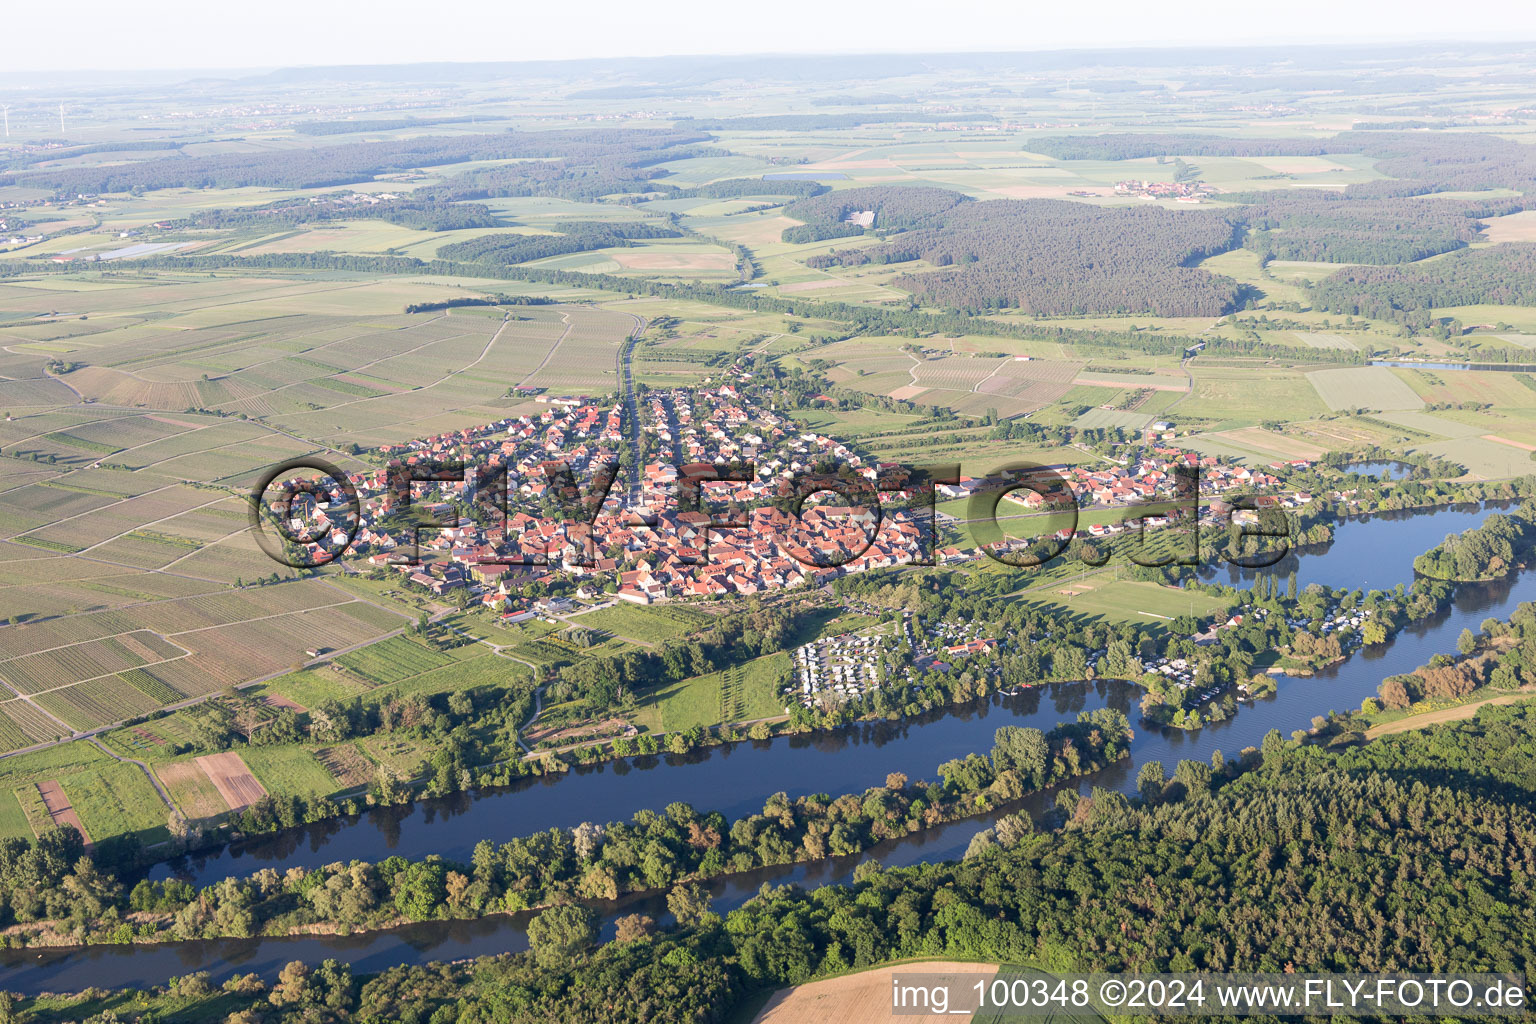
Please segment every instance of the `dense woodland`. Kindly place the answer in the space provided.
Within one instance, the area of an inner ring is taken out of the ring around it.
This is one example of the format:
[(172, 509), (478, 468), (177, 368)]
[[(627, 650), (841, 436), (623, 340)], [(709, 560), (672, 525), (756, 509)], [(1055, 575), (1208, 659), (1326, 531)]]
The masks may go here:
[(1473, 581), (1495, 578), (1507, 575), (1528, 561), (1536, 548), (1536, 509), (1523, 506), (1510, 515), (1493, 514), (1482, 526), (1449, 536), (1438, 546), (1414, 559), (1414, 571), (1420, 575), (1442, 580)]
[(630, 246), (633, 239), (678, 238), (683, 232), (662, 223), (589, 221), (585, 222), (557, 222), (550, 226), (560, 234), (527, 234), (505, 233), (483, 236), (441, 247), (438, 252), (441, 258), (509, 265), (563, 254)]
[(1428, 323), (1428, 311), (1442, 307), (1481, 304), (1506, 305), (1536, 305), (1536, 246), (1520, 243), (1506, 243), (1486, 248), (1456, 252), (1431, 263), (1392, 267), (1349, 267), (1341, 270), (1310, 287), (1309, 295), (1316, 309), (1418, 326)]
[(66, 193), (95, 193), (174, 188), (232, 188), (256, 186), (279, 188), (318, 188), (368, 181), (381, 174), (470, 161), (526, 159), (534, 162), (454, 175), (440, 190), (469, 189), (482, 195), (422, 196), (426, 198), (472, 198), (533, 193), (469, 187), (471, 181), (515, 180), (522, 182), (565, 176), (573, 166), (591, 166), (593, 178), (624, 169), (631, 179), (646, 177), (633, 169), (645, 163), (679, 158), (678, 147), (707, 140), (705, 135), (664, 129), (577, 129), (459, 136), (429, 136), (411, 139), (195, 157), (173, 156), (117, 166), (60, 168), (0, 176), (0, 184), (24, 183), (28, 187), (53, 189)]
[(1041, 315), (1060, 315), (1149, 311), (1164, 316), (1220, 316), (1239, 306), (1244, 292), (1237, 282), (1185, 265), (1237, 245), (1237, 228), (1221, 215), (1142, 208), (1104, 209), (1060, 200), (996, 200), (982, 204), (964, 203), (879, 246), (841, 251), (807, 261), (853, 265), (924, 260), (941, 269), (904, 274), (892, 282), (933, 304), (972, 313), (1014, 308)]
[(839, 190), (794, 202), (784, 209), (784, 215), (806, 222), (807, 226), (835, 226), (844, 224), (850, 216), (863, 212), (874, 212), (873, 229), (898, 230), (919, 226), (969, 200), (964, 194), (947, 189), (915, 186), (871, 186)]
[(272, 231), (326, 221), (375, 219), (416, 230), (441, 231), (496, 227), (503, 223), (489, 207), (475, 203), (449, 203), (412, 198), (363, 203), (350, 201), (346, 193), (334, 196), (281, 202), (255, 207), (207, 209), (171, 223), (170, 229), (260, 230)]
[(1339, 192), (1293, 191), (1222, 196), (1222, 200), (1254, 203), (1233, 213), (1249, 228), (1244, 244), (1267, 259), (1366, 264), (1405, 263), (1458, 249), (1475, 239), (1483, 224), (1479, 219), (1523, 210), (1524, 200), (1511, 199), (1476, 202), (1422, 198), (1347, 198)]

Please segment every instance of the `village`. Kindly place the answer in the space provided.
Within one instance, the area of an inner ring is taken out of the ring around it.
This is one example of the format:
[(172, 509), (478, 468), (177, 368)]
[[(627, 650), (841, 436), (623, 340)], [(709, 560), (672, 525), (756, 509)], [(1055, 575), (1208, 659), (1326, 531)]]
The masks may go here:
[[(313, 565), (349, 551), (440, 598), (516, 618), (531, 617), (554, 597), (531, 603), (523, 596), (529, 582), (553, 583), (568, 599), (651, 603), (690, 598), (748, 597), (803, 585), (823, 585), (844, 574), (930, 561), (946, 564), (983, 557), (980, 547), (941, 546), (931, 530), (955, 521), (940, 514), (932, 527), (895, 492), (879, 492), (880, 515), (827, 490), (792, 515), (783, 499), (805, 477), (836, 466), (851, 483), (873, 495), (877, 479), (899, 467), (874, 462), (829, 435), (800, 428), (788, 417), (756, 400), (745, 372), (734, 370), (693, 390), (648, 391), (639, 406), (649, 461), (637, 469), (638, 489), (615, 483), (597, 506), (585, 481), (619, 469), (626, 436), (620, 404), (540, 394), (543, 411), (377, 449), (390, 465), (348, 476), (358, 495), (358, 522), (346, 524), (347, 502), (315, 503), (304, 515), (273, 502)], [(1282, 481), (1270, 473), (1161, 445), (1123, 463), (1052, 468), (1053, 478), (1082, 509), (1129, 508), (1141, 503), (1175, 503), (1177, 466), (1199, 472), (1201, 494), (1255, 493), (1242, 510), (1219, 498), (1201, 507), (1202, 522), (1251, 521), (1263, 506), (1294, 508), (1313, 500), (1306, 492), (1279, 493)], [(1182, 507), (1161, 507), (1138, 520), (1087, 525), (1082, 531), (1090, 538), (1174, 524), (1188, 514)], [(399, 487), (399, 472), (429, 476), (438, 462), (475, 467), (471, 480), (416, 480), (407, 496)], [(1043, 513), (1048, 501), (1036, 490), (1009, 491), (998, 516)], [(938, 499), (964, 498), (1000, 482), (961, 476), (956, 483), (936, 485)], [(505, 508), (473, 488), (504, 480), (509, 500)], [(700, 507), (684, 508), (683, 493), (698, 490)], [(751, 473), (728, 479), (735, 464), (751, 464)]]

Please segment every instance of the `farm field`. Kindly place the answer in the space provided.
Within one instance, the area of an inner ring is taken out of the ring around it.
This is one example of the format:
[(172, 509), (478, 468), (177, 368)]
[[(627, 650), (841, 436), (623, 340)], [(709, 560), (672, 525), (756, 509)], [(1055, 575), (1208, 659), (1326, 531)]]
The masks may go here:
[(1180, 615), (1207, 616), (1224, 607), (1224, 602), (1206, 595), (1194, 594), (1149, 583), (1119, 579), (1112, 572), (1032, 587), (1021, 597), (1033, 603), (1049, 605), (1075, 616), (1112, 622), (1131, 622), (1146, 625), (1170, 620)]
[(586, 613), (572, 619), (579, 625), (622, 636), (630, 637), (648, 643), (659, 643), (670, 640), (707, 625), (712, 617), (706, 613), (692, 609), (685, 605), (650, 607), (621, 603)]
[(646, 697), (633, 721), (645, 732), (670, 732), (686, 730), (696, 726), (708, 727), (724, 722), (739, 722), (781, 716), (784, 712), (783, 699), (776, 690), (790, 677), (790, 657), (782, 652), (755, 659), (740, 667), (683, 680)]
[[(967, 986), (970, 975), (989, 981), (999, 973), (999, 964), (960, 961), (918, 961), (895, 966), (880, 967), (780, 990), (774, 993), (751, 1020), (751, 1024), (834, 1024), (841, 1021), (850, 1024), (874, 1024), (891, 1016), (893, 978), (898, 975), (959, 976)], [(937, 1024), (952, 1017), (947, 1013), (906, 1013), (914, 1024)]]
[(1422, 407), (1423, 401), (1399, 374), (1387, 367), (1356, 367), (1315, 371), (1306, 375), (1324, 403), (1334, 411), (1353, 408), (1365, 408), (1380, 411), (1414, 410)]

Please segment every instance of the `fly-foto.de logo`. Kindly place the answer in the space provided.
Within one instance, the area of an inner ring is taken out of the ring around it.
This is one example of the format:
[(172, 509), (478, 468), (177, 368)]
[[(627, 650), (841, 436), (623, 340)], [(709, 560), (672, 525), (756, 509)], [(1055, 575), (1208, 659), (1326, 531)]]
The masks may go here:
[(640, 566), (741, 566), (743, 561), (796, 566), (785, 577), (906, 564), (930, 566), (980, 556), (1014, 568), (1037, 568), (1071, 557), (1097, 567), (1118, 556), (1152, 568), (1201, 564), (1201, 529), (1228, 533), (1224, 561), (1246, 569), (1265, 568), (1288, 555), (1294, 526), (1275, 495), (1254, 494), (1203, 501), (1199, 467), (1174, 464), (1140, 495), (1109, 509), (1099, 507), (1092, 492), (1075, 483), (1067, 467), (1018, 462), (973, 480), (956, 465), (916, 466), (884, 462), (877, 467), (818, 466), (763, 478), (752, 461), (648, 467), (667, 484), (644, 494), (630, 482), (619, 486), (626, 468), (617, 460), (587, 466), (585, 485), (568, 462), (550, 459), (522, 480), (513, 480), (506, 465), (433, 460), (392, 463), (383, 469), (350, 474), (323, 460), (306, 456), (265, 472), (250, 494), (250, 528), (267, 556), (288, 567), (316, 567), (350, 554), (365, 554), (378, 565), (418, 565), (426, 556), (474, 566), (563, 566), (576, 572)]

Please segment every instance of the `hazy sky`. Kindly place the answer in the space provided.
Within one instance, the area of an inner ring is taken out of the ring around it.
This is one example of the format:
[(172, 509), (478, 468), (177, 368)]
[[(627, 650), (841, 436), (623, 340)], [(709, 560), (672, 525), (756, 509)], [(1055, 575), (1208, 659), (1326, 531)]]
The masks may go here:
[(1452, 39), (1536, 40), (1536, 4), (1525, 0), (1292, 0), (1279, 4), (1240, 0), (1224, 4), (1151, 3), (1144, 0), (1050, 0), (777, 0), (771, 3), (708, 0), (529, 2), (525, 0), (467, 0), (434, 4), (411, 0), (341, 3), (330, 0), (140, 0), (72, 0), (65, 4), (11, 2), (2, 22), (11, 45), (0, 71), (269, 67), (299, 64), (399, 63), (440, 60), (502, 60), (724, 53), (972, 51), (1241, 43), (1355, 42)]

